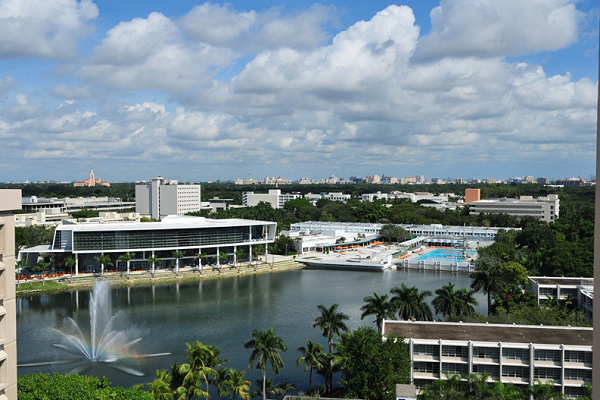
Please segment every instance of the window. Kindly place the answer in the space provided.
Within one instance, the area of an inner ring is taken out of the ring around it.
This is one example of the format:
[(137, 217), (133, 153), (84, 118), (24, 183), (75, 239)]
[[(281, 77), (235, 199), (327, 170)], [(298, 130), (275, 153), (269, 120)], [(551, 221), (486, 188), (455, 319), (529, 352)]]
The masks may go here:
[(565, 362), (580, 363), (587, 363), (591, 364), (592, 362), (592, 352), (584, 351), (578, 351), (566, 350), (565, 353)]
[(445, 357), (468, 357), (468, 351), (467, 347), (461, 346), (442, 345), (442, 356)]
[(457, 374), (461, 375), (464, 374), (468, 374), (468, 365), (466, 364), (446, 363), (442, 363), (442, 372), (447, 373), (453, 375), (453, 374)]
[(503, 359), (514, 360), (521, 360), (525, 362), (529, 362), (529, 349), (517, 348), (506, 348), (502, 349), (502, 357)]
[(564, 372), (564, 379), (567, 380), (580, 380), (587, 381), (591, 382), (592, 378), (592, 370), (572, 369), (567, 368)]
[(499, 349), (497, 348), (485, 347), (474, 347), (473, 352), (473, 357), (475, 358), (488, 359), (498, 359), (499, 357)]
[(526, 367), (514, 366), (503, 366), (502, 372), (502, 376), (505, 377), (518, 377), (522, 378), (528, 376), (528, 370)]
[(488, 374), (496, 380), (499, 376), (499, 366), (495, 365), (482, 365), (477, 364), (473, 365), (473, 372), (478, 374), (482, 374), (486, 373)]
[(551, 379), (555, 381), (555, 382), (559, 382), (560, 380), (561, 372), (559, 368), (552, 368), (536, 367), (534, 370), (534, 376), (535, 378), (544, 379)]
[(439, 371), (439, 363), (435, 362), (414, 362), (414, 372), (427, 373), (438, 373)]
[(439, 345), (414, 344), (413, 349), (413, 354), (416, 355), (427, 356), (431, 356), (438, 357), (439, 355)]
[(541, 361), (560, 362), (561, 360), (561, 351), (559, 350), (541, 350), (536, 349), (534, 355), (534, 359), (537, 361)]

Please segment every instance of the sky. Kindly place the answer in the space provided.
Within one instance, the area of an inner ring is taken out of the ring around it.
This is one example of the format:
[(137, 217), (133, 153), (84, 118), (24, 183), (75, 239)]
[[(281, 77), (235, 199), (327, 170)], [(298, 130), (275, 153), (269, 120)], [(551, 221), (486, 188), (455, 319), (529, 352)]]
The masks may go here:
[(598, 70), (598, 3), (590, 0), (410, 0), (395, 4), (378, 0), (317, 2), (299, 0), (210, 2), (142, 0), (0, 0), (0, 182), (84, 180), (92, 167), (97, 177), (110, 181), (136, 181), (158, 176), (185, 181), (213, 181), (281, 176), (288, 179), (379, 175), (501, 179), (516, 176), (589, 178), (595, 171), (596, 113)]

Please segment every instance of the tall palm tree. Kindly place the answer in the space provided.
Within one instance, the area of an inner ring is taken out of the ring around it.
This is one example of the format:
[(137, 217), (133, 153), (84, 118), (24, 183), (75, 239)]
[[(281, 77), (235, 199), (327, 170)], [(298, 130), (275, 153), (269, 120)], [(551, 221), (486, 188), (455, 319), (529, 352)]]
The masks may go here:
[(243, 248), (239, 248), (234, 252), (235, 256), (236, 264), (236, 266), (238, 262), (239, 264), (239, 261), (243, 256), (245, 253)]
[(207, 254), (202, 252), (198, 252), (200, 253), (197, 253), (195, 258), (194, 259), (194, 260), (198, 260), (198, 265), (199, 269), (202, 269), (202, 266), (207, 258)]
[(333, 374), (341, 370), (340, 359), (338, 355), (331, 353), (322, 353), (319, 355), (319, 359), (321, 366), (317, 371), (317, 373), (323, 376), (325, 380), (327, 394), (331, 392), (333, 388)]
[(43, 284), (45, 284), (45, 280), (46, 274), (45, 276), (45, 271), (49, 269), (51, 265), (51, 262), (41, 261), (39, 261), (37, 267), (36, 265), (35, 270), (41, 272), (42, 280)]
[(103, 276), (105, 266), (113, 266), (112, 260), (111, 260), (110, 256), (102, 254), (102, 255), (94, 257), (97, 262), (101, 264), (101, 273)]
[(162, 259), (154, 255), (152, 255), (147, 259), (148, 263), (151, 263), (152, 267), (151, 273), (154, 278), (155, 272), (155, 263), (161, 263), (162, 261)]
[(244, 400), (249, 400), (250, 397), (248, 392), (250, 389), (250, 381), (244, 379), (245, 371), (238, 371), (230, 367), (229, 372), (229, 379), (228, 384), (229, 388), (229, 392), (232, 398), (232, 400), (236, 400), (236, 395), (238, 395)]
[(65, 265), (69, 270), (72, 277), (73, 274), (73, 270), (76, 264), (76, 261), (74, 257), (70, 257), (65, 260)]
[(312, 341), (307, 340), (306, 347), (300, 345), (297, 349), (301, 354), (302, 356), (298, 358), (296, 362), (298, 366), (305, 364), (304, 373), (308, 370), (310, 371), (309, 378), (309, 388), (312, 387), (312, 377), (313, 369), (318, 369), (322, 368), (321, 362), (319, 358), (324, 349), (322, 345)]
[[(183, 383), (181, 387), (177, 389), (177, 393), (188, 398), (197, 397), (209, 397), (208, 391), (209, 383), (209, 377), (215, 376), (216, 373), (214, 369), (207, 366), (207, 361), (211, 359), (214, 355), (210, 347), (203, 344), (198, 341), (193, 344), (186, 343), (187, 348), (186, 353), (188, 357), (188, 363), (182, 364), (180, 366), (179, 372), (184, 375)], [(206, 385), (206, 390), (201, 389), (204, 382)]]
[(263, 376), (262, 395), (264, 400), (266, 400), (266, 375), (267, 363), (270, 363), (274, 373), (278, 374), (280, 369), (285, 366), (281, 357), (278, 351), (286, 351), (287, 348), (280, 337), (276, 336), (273, 327), (263, 331), (255, 330), (252, 333), (252, 338), (245, 343), (244, 347), (248, 349), (253, 349), (249, 359), (249, 370), (256, 368), (261, 370)]
[(459, 290), (455, 290), (455, 285), (450, 282), (437, 290), (435, 292), (437, 296), (435, 298), (432, 302), (436, 313), (441, 314), (445, 317), (450, 315), (459, 316), (470, 316), (475, 314), (474, 306), (478, 305), (477, 300), (473, 297), (474, 291), (468, 291), (463, 288)]
[(180, 261), (184, 256), (183, 252), (181, 251), (175, 251), (174, 253), (173, 251), (173, 256), (176, 260), (176, 268), (175, 272), (178, 277), (179, 271), (179, 265)]
[(217, 393), (218, 399), (221, 400), (224, 395), (229, 394), (229, 385), (228, 383), (230, 378), (228, 368), (223, 367), (215, 371), (216, 372), (211, 382), (215, 386)]
[(311, 327), (319, 327), (323, 332), (323, 336), (328, 338), (329, 353), (333, 353), (333, 340), (334, 336), (339, 336), (340, 333), (348, 330), (348, 328), (344, 321), (349, 319), (348, 315), (338, 311), (339, 304), (335, 303), (328, 308), (321, 304), (317, 306), (321, 313), (320, 315), (316, 317)]
[(384, 319), (395, 319), (395, 313), (392, 307), (392, 303), (388, 299), (388, 294), (380, 295), (374, 292), (372, 296), (367, 296), (362, 300), (366, 303), (361, 308), (362, 313), (361, 316), (361, 320), (370, 315), (375, 315), (375, 322), (378, 328), (379, 333), (382, 334), (383, 322)]
[(135, 253), (125, 253), (127, 254), (123, 254), (117, 258), (121, 261), (125, 261), (126, 263), (127, 272), (127, 276), (131, 275), (130, 274), (130, 261), (135, 257)]
[(227, 253), (220, 251), (219, 250), (218, 257), (220, 261), (223, 261), (226, 265), (229, 257)]
[(297, 387), (293, 384), (286, 380), (287, 381), (277, 383), (275, 386), (277, 390), (277, 396), (285, 397), (287, 394), (296, 390), (297, 390)]
[(432, 292), (427, 290), (421, 292), (416, 286), (410, 287), (410, 288), (403, 283), (400, 287), (394, 287), (389, 291), (394, 295), (390, 300), (393, 305), (394, 311), (398, 313), (398, 317), (405, 320), (409, 320), (414, 319), (422, 321), (428, 321), (433, 320), (433, 315), (430, 307), (425, 300), (425, 298), (432, 295)]
[(499, 264), (497, 260), (489, 256), (485, 256), (479, 258), (475, 263), (475, 270), (470, 275), (473, 280), (470, 288), (476, 291), (482, 290), (487, 296), (488, 304), (488, 316), (490, 313), (492, 302), (492, 295), (500, 292), (504, 286), (504, 283), (500, 274)]

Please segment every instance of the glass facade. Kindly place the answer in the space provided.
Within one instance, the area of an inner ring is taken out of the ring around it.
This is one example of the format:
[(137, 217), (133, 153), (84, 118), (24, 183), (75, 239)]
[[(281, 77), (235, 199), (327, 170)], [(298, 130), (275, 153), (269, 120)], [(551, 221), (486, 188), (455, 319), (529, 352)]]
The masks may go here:
[(106, 231), (74, 231), (73, 251), (101, 251), (147, 249), (198, 247), (204, 246), (232, 244), (250, 241), (250, 231), (252, 231), (252, 240), (264, 239), (263, 226), (242, 226), (238, 227), (220, 227), (197, 229), (134, 230)]

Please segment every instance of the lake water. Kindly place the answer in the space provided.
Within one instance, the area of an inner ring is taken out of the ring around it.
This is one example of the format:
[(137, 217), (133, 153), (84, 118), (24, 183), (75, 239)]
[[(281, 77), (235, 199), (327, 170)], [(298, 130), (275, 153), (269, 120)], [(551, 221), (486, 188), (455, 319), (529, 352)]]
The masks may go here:
[[(254, 381), (260, 377), (260, 371), (248, 371), (248, 361), (251, 351), (243, 347), (254, 329), (274, 328), (277, 335), (282, 337), (289, 350), (282, 355), (285, 365), (274, 382), (291, 381), (301, 390), (308, 388), (308, 376), (295, 364), (299, 354), (296, 349), (308, 340), (318, 341), (326, 347), (327, 341), (318, 329), (310, 326), (318, 314), (317, 305), (339, 303), (341, 311), (349, 315), (348, 326), (353, 329), (363, 325), (374, 326), (374, 317), (360, 319), (363, 298), (375, 292), (379, 294), (389, 293), (390, 288), (404, 284), (432, 292), (451, 281), (458, 289), (470, 287), (471, 279), (463, 273), (411, 270), (388, 270), (380, 272), (319, 270), (295, 270), (174, 284), (112, 289), (112, 311), (119, 313), (119, 318), (135, 331), (136, 337), (144, 337), (139, 346), (141, 353), (172, 353), (168, 356), (139, 360), (134, 367), (146, 373), (143, 377), (127, 375), (101, 364), (94, 364), (87, 374), (106, 377), (116, 385), (126, 386), (154, 380), (156, 369), (167, 369), (171, 363), (186, 362), (186, 343), (197, 341), (221, 347), (223, 358), (230, 360), (223, 366), (246, 370), (254, 391)], [(58, 337), (50, 328), (60, 328), (66, 317), (72, 317), (84, 331), (89, 331), (89, 289), (65, 293), (17, 298), (18, 364), (54, 361), (71, 357), (53, 346)], [(40, 372), (69, 372), (73, 366), (63, 365), (19, 367), (18, 374)], [(479, 302), (478, 312), (485, 313), (486, 298), (479, 292), (476, 297)], [(313, 373), (313, 384), (323, 384), (323, 378)], [(269, 368), (267, 377), (274, 376)]]

